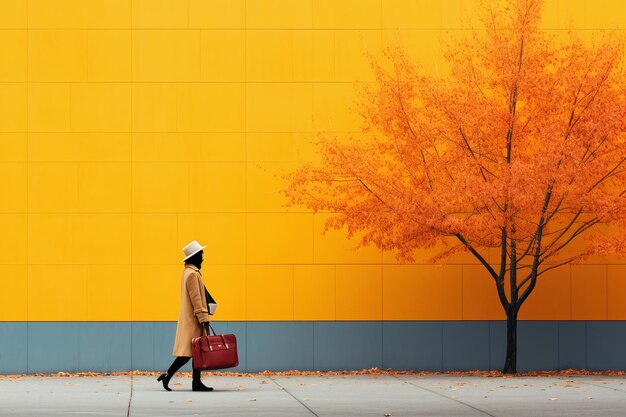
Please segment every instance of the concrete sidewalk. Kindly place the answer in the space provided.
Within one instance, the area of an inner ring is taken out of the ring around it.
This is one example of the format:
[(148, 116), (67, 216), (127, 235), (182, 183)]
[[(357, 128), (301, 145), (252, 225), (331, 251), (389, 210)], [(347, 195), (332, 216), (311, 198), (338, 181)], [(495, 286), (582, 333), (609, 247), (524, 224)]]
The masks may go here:
[(174, 378), (169, 385), (174, 391), (166, 392), (153, 376), (58, 377), (44, 377), (0, 378), (0, 415), (4, 417), (15, 416), (245, 416), (389, 416), (575, 416), (614, 417), (626, 416), (626, 377), (582, 376), (492, 378), (474, 376), (358, 375), (339, 375), (335, 376), (256, 376), (252, 377), (208, 376), (203, 378), (204, 383), (215, 388), (214, 392), (191, 392), (191, 379), (182, 377)]

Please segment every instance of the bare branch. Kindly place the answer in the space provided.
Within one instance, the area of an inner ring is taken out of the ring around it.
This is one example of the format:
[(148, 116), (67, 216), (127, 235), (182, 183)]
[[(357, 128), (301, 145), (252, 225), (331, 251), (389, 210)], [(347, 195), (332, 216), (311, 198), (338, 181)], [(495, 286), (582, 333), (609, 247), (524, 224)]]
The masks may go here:
[(581, 256), (575, 256), (565, 260), (546, 268), (540, 272), (538, 272), (537, 276), (539, 276), (548, 271), (559, 267), (570, 263), (579, 258)]
[(556, 243), (560, 239), (567, 233), (574, 224), (582, 212), (583, 211), (583, 207), (581, 207), (574, 217), (571, 220), (567, 226), (563, 228), (562, 232), (545, 247), (541, 255), (539, 256), (542, 256), (546, 254)]
[(481, 263), (488, 271), (495, 281), (501, 303), (506, 310), (510, 305), (504, 294), (503, 283), (499, 278), (500, 278), (493, 268), (484, 258), (460, 233), (456, 233), (455, 235)]
[(599, 218), (595, 218), (583, 223), (563, 244), (549, 253), (543, 255), (542, 262), (557, 253), (571, 242), (575, 238), (582, 233), (599, 222)]

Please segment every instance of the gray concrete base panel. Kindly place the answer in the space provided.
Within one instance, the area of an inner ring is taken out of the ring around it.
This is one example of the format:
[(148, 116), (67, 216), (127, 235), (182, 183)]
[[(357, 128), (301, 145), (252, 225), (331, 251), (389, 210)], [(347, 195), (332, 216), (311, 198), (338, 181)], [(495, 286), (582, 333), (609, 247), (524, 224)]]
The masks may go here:
[[(240, 365), (231, 371), (245, 372), (300, 370), (356, 370), (375, 367), (383, 369), (430, 371), (501, 370), (504, 364), (506, 345), (506, 323), (502, 321), (353, 321), (328, 322), (299, 321), (295, 322), (214, 322), (216, 333), (232, 333), (236, 335)], [(172, 350), (176, 329), (176, 322), (0, 322), (0, 374), (69, 372), (164, 371), (173, 361)], [(520, 321), (518, 329), (518, 371), (551, 370), (572, 368), (594, 370), (626, 370), (626, 321)], [(182, 370), (191, 371), (188, 363)]]

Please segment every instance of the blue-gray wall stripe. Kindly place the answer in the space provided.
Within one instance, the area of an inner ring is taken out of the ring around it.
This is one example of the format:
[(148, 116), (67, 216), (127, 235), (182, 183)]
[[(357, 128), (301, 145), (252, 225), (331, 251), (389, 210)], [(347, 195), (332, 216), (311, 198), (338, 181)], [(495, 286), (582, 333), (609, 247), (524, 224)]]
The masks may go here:
[[(475, 370), (500, 370), (504, 362), (506, 339), (506, 323), (502, 321), (295, 321), (216, 322), (212, 324), (217, 333), (233, 333), (237, 336), (240, 365), (228, 371), (253, 372), (268, 370), (351, 370), (376, 367), (383, 369), (430, 371)], [(19, 373), (85, 372), (89, 371), (108, 372), (132, 370), (165, 371), (173, 359), (171, 352), (176, 326), (176, 322), (0, 322), (0, 374)], [(520, 321), (518, 327), (518, 370), (550, 370), (571, 368), (594, 370), (626, 370), (626, 321)], [(190, 362), (182, 370), (190, 371)]]

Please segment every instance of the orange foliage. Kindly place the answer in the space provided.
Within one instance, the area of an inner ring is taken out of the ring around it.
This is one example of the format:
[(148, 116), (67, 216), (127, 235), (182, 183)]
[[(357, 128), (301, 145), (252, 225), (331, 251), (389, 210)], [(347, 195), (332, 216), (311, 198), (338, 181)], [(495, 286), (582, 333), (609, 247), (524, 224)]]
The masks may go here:
[[(304, 165), (285, 177), (289, 185), (283, 192), (290, 204), (301, 204), (314, 211), (329, 210), (339, 214), (328, 221), (325, 230), (347, 226), (349, 238), (358, 230), (363, 236), (357, 247), (373, 244), (382, 249), (396, 251), (399, 262), (414, 262), (413, 251), (452, 241), (457, 242), (433, 261), (460, 250), (482, 258), (488, 247), (502, 249), (507, 260), (516, 247), (516, 269), (532, 268), (536, 254), (538, 272), (593, 255), (625, 254), (626, 202), (626, 104), (622, 38), (614, 33), (586, 43), (571, 33), (562, 41), (552, 33), (539, 30), (541, 0), (513, 0), (502, 10), (484, 10), (483, 29), (449, 43), (445, 55), (452, 72), (444, 77), (425, 75), (398, 45), (385, 48), (382, 62), (371, 61), (377, 82), (374, 87), (364, 87), (359, 107), (363, 120), (362, 133), (345, 140), (323, 133), (313, 139), (322, 156), (321, 163)], [(576, 252), (569, 251), (571, 242), (576, 242)]]

